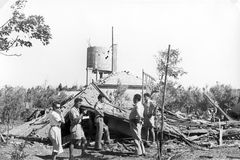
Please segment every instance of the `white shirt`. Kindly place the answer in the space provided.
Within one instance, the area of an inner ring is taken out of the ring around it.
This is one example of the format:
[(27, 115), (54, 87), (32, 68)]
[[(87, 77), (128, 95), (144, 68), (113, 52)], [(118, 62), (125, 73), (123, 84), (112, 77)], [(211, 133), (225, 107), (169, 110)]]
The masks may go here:
[(104, 117), (104, 103), (103, 103), (99, 101), (95, 104), (95, 106), (94, 107), (96, 111), (95, 110), (95, 114), (96, 118), (98, 116)]
[(134, 104), (134, 107), (131, 112), (129, 116), (129, 119), (142, 119), (143, 118), (144, 108), (144, 107), (141, 102), (137, 102), (139, 103)]
[(152, 116), (153, 115), (155, 111), (155, 107), (153, 103), (153, 101), (149, 100), (148, 101), (144, 103), (144, 116), (147, 117), (150, 115)]
[(52, 126), (56, 125), (60, 125), (62, 120), (61, 115), (55, 111), (51, 111), (49, 114), (50, 125)]

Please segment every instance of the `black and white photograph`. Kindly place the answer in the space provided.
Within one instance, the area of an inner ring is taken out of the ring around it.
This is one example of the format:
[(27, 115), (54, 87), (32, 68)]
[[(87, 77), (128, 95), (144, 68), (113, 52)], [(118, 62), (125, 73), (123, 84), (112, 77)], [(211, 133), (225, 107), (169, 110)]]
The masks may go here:
[(235, 160), (240, 159), (240, 7), (240, 0), (0, 0), (0, 160), (159, 160)]

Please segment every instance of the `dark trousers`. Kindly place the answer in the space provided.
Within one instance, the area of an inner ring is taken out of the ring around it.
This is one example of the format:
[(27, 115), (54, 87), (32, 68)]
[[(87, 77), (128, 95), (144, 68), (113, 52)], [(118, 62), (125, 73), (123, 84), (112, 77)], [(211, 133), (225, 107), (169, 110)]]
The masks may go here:
[(95, 146), (96, 149), (102, 149), (101, 141), (103, 136), (103, 132), (104, 133), (104, 137), (105, 143), (109, 143), (110, 141), (110, 136), (108, 126), (104, 123), (103, 118), (104, 117), (97, 117), (95, 120), (96, 127), (97, 131), (96, 130)]

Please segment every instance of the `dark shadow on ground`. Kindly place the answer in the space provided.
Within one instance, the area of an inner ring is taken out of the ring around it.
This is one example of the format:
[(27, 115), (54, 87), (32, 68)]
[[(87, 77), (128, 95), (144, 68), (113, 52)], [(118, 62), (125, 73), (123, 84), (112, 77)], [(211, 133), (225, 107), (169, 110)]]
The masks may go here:
[(89, 154), (83, 156), (79, 156), (73, 157), (79, 160), (107, 160), (110, 158), (106, 158), (102, 157), (105, 155), (100, 156), (96, 156)]
[(123, 157), (127, 157), (133, 155), (133, 153), (131, 152), (124, 152), (126, 153), (121, 152), (107, 151), (100, 151), (101, 154), (106, 155), (118, 156)]
[[(108, 158), (104, 158), (103, 156), (105, 155), (101, 156), (96, 156), (88, 154), (87, 155), (81, 156), (75, 156), (74, 158), (77, 160), (108, 160)], [(37, 155), (35, 156), (44, 160), (50, 160), (52, 159), (52, 155)], [(57, 156), (57, 160), (67, 160), (70, 158), (68, 157), (63, 157), (59, 156), (58, 158)]]
[[(36, 157), (38, 157), (44, 160), (51, 160), (52, 159), (52, 155), (36, 155)], [(69, 159), (69, 157), (57, 157), (57, 160), (64, 160)]]

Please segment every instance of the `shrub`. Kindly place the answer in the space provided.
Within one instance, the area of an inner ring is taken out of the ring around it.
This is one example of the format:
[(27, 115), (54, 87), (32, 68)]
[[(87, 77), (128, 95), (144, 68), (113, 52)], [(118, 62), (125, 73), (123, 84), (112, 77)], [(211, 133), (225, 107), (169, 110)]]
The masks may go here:
[(2, 114), (2, 118), (3, 122), (11, 123), (12, 120), (16, 120), (19, 119), (21, 111), (25, 106), (24, 99), (25, 99), (26, 91), (24, 88), (20, 87), (16, 87), (14, 88), (9, 86), (5, 86), (1, 91), (3, 93), (2, 96), (4, 106), (3, 109)]
[(11, 160), (22, 160), (26, 159), (27, 155), (28, 156), (24, 150), (24, 149), (26, 146), (26, 142), (21, 142), (23, 143), (17, 144), (15, 142), (14, 147), (14, 149), (11, 153)]
[(217, 101), (219, 105), (225, 112), (230, 109), (231, 109), (233, 105), (237, 103), (238, 99), (238, 96), (236, 92), (233, 92), (233, 90), (231, 86), (230, 85), (226, 85), (217, 83), (217, 84), (209, 89), (210, 93), (211, 93), (213, 98)]

